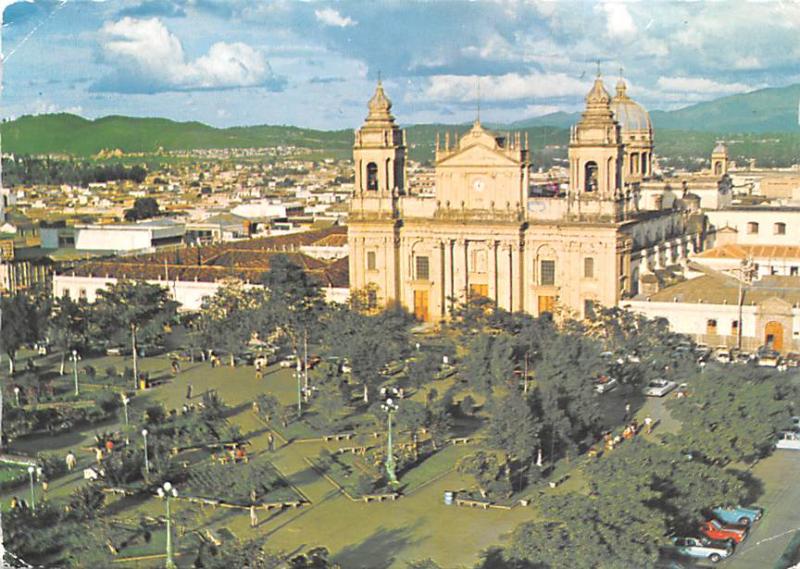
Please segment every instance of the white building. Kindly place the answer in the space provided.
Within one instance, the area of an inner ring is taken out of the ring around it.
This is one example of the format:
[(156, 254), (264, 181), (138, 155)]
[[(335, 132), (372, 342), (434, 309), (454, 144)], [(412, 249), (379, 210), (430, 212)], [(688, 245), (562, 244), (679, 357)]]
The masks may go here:
[(75, 248), (85, 250), (126, 252), (153, 250), (164, 246), (177, 245), (183, 243), (186, 230), (185, 225), (168, 219), (157, 219), (133, 224), (75, 225)]

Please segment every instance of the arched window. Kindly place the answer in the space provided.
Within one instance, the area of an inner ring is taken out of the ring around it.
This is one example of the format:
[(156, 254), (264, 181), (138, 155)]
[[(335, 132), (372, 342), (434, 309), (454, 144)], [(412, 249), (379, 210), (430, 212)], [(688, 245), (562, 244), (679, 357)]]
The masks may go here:
[(631, 156), (631, 168), (632, 174), (636, 174), (640, 173), (640, 159), (638, 153), (633, 153)]
[(585, 168), (585, 183), (584, 192), (594, 192), (597, 190), (598, 178), (598, 167), (596, 162), (592, 161), (586, 163)]
[(367, 178), (367, 190), (372, 191), (378, 191), (378, 166), (373, 162), (368, 163), (366, 168)]
[(717, 175), (721, 175), (722, 173), (722, 163), (718, 161), (714, 163), (714, 174)]
[(643, 176), (645, 176), (649, 175), (648, 168), (648, 154), (646, 153), (642, 153), (641, 156), (641, 172)]

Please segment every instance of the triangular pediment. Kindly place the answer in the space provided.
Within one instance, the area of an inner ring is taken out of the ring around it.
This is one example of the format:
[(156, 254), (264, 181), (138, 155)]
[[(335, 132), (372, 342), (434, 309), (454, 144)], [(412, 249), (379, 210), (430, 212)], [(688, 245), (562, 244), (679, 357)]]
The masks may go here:
[(758, 304), (762, 312), (770, 314), (791, 313), (792, 307), (791, 303), (781, 298), (773, 296), (765, 299)]
[(440, 160), (436, 165), (438, 167), (467, 166), (481, 165), (482, 166), (516, 166), (520, 163), (513, 158), (508, 156), (501, 152), (478, 143), (476, 143), (452, 154)]

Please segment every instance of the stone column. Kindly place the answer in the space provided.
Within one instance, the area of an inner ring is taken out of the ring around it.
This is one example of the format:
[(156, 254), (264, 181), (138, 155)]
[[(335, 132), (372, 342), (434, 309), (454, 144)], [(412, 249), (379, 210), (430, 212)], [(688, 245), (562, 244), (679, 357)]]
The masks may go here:
[(445, 294), (448, 312), (452, 313), (455, 303), (453, 299), (454, 295), (454, 260), (453, 256), (454, 250), (454, 240), (451, 239), (444, 242), (445, 252)]
[(487, 257), (488, 289), (489, 298), (493, 300), (496, 305), (498, 302), (498, 286), (497, 279), (498, 257), (498, 242), (494, 240), (490, 240), (486, 242), (488, 251)]
[(445, 318), (446, 308), (446, 296), (445, 292), (446, 288), (446, 264), (444, 243), (441, 239), (434, 242), (432, 264), (431, 268), (434, 279), (433, 295), (435, 296), (438, 308), (430, 307), (432, 313), (438, 312), (441, 318)]
[(454, 245), (453, 257), (454, 261), (454, 294), (457, 303), (464, 302), (466, 299), (465, 291), (467, 282), (466, 251), (467, 246), (466, 242), (463, 238), (459, 238)]
[(509, 246), (510, 256), (510, 274), (511, 288), (511, 312), (522, 310), (521, 302), (522, 296), (520, 286), (521, 278), (520, 247), (518, 243), (514, 243)]

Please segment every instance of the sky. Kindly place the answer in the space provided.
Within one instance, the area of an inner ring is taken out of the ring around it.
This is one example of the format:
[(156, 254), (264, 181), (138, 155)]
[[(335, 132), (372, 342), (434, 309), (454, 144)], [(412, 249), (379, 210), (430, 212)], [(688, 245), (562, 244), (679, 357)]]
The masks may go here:
[(800, 82), (800, 3), (778, 1), (650, 2), (505, 0), (351, 1), (248, 0), (39, 0), (9, 4), (3, 12), (1, 118), (65, 111), (92, 118), (110, 115), (155, 116), (220, 126), (286, 124), (324, 129), (357, 128), (365, 118), (367, 102), (380, 75), (400, 124), (468, 122), (475, 117), (479, 90), (481, 117), (486, 122), (511, 122), (558, 111), (578, 111), (599, 67), (611, 92), (621, 72), (629, 83), (628, 94), (649, 109), (672, 109), (727, 95)]

